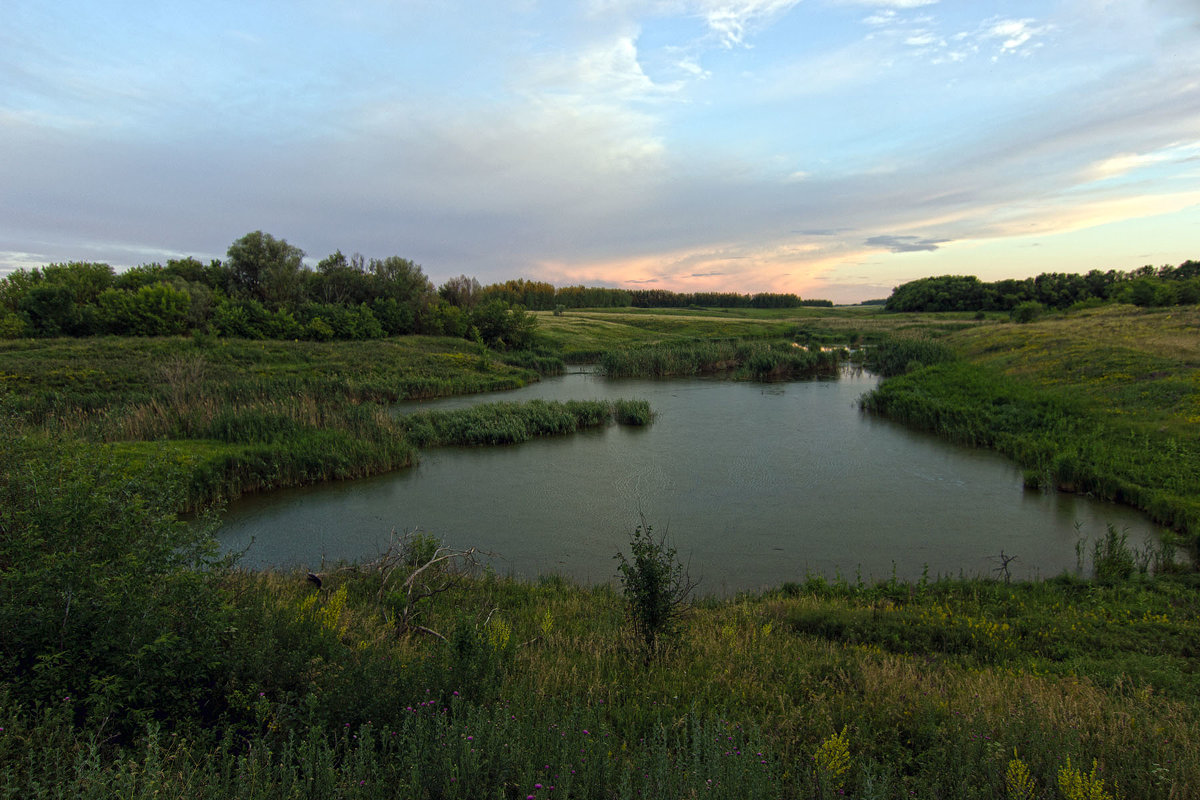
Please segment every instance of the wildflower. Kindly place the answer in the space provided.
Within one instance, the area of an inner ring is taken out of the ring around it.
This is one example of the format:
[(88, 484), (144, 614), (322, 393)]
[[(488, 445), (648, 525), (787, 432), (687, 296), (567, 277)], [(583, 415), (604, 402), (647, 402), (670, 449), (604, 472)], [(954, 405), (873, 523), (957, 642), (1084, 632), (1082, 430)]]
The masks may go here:
[(851, 763), (848, 738), (846, 727), (844, 726), (840, 733), (833, 734), (823, 740), (814, 755), (814, 759), (819, 780), (827, 780), (832, 787), (841, 788), (842, 776), (850, 769)]
[(1014, 758), (1009, 761), (1005, 777), (1005, 784), (1009, 800), (1031, 800), (1035, 795), (1035, 785), (1028, 768), (1018, 757), (1014, 748)]
[(1113, 800), (1113, 796), (1104, 790), (1104, 781), (1097, 776), (1097, 762), (1093, 759), (1091, 772), (1087, 773), (1073, 767), (1068, 755), (1065, 765), (1060, 768), (1058, 774), (1058, 784), (1062, 793), (1067, 800)]

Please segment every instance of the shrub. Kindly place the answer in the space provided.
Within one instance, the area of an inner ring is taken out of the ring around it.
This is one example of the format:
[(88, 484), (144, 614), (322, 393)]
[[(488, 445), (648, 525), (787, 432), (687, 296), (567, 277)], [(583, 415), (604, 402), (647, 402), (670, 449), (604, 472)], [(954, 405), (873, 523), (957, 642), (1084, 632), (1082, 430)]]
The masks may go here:
[(634, 628), (646, 647), (648, 656), (659, 649), (662, 639), (671, 635), (678, 621), (690, 604), (690, 597), (696, 585), (676, 556), (676, 549), (667, 544), (665, 536), (655, 537), (649, 525), (638, 525), (630, 538), (630, 557), (617, 553), (619, 578)]
[(1035, 301), (1025, 301), (1015, 306), (1010, 313), (1010, 317), (1014, 322), (1021, 323), (1026, 323), (1031, 322), (1041, 315), (1044, 310), (1042, 304)]
[(223, 604), (217, 584), (211, 528), (179, 521), (172, 510), (181, 504), (168, 487), (178, 481), (165, 475), (161, 481), (132, 482), (126, 462), (78, 446), (50, 447), (1, 430), (7, 443), (0, 451), (0, 631), (0, 671), (12, 689), (14, 701), (28, 706), (69, 704), (75, 720), (107, 724), (118, 735), (131, 733), (152, 719), (211, 718), (223, 712), (212, 690), (222, 671)]

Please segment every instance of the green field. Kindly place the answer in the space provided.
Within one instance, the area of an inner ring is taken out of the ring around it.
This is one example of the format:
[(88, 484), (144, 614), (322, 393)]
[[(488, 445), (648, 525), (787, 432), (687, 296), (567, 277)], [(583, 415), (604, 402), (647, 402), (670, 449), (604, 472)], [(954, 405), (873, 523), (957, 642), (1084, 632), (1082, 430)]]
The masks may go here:
[[(539, 355), (501, 354), (458, 339), (415, 337), (336, 343), (218, 340), (203, 337), (50, 339), (0, 343), (0, 695), (0, 797), (833, 798), (1187, 798), (1200, 788), (1200, 582), (1194, 569), (1200, 477), (1200, 308), (1111, 306), (1015, 324), (994, 315), (887, 314), (875, 309), (569, 311), (539, 314)], [(624, 349), (650, 364), (664, 353), (715, 353), (732, 375), (780, 342), (851, 347), (892, 375), (866, 403), (879, 412), (959, 441), (998, 449), (1023, 465), (1031, 486), (1106, 494), (1144, 509), (1175, 530), (1176, 559), (1130, 549), (1116, 530), (1087, 544), (1095, 572), (1031, 582), (945, 580), (872, 584), (806, 577), (756, 596), (696, 600), (652, 651), (638, 638), (620, 582), (589, 588), (553, 577), (518, 583), (469, 566), (470, 555), (442, 552), (431, 536), (398, 536), (392, 552), (374, 563), (332, 566), (318, 587), (299, 573), (249, 573), (217, 556), (210, 504), (241, 493), (402, 468), (438, 444), (512, 442), (617, 420), (654, 424), (645, 405), (507, 404), (403, 420), (389, 410), (397, 400), (519, 386), (565, 360), (595, 360)]]

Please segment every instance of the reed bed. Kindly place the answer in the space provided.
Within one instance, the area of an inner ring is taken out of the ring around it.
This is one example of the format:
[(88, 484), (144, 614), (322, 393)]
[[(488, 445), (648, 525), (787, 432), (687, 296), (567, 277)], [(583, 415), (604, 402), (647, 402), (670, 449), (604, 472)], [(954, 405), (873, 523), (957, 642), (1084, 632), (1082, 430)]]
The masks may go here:
[(649, 404), (644, 401), (575, 401), (557, 402), (534, 400), (524, 403), (490, 403), (457, 410), (417, 412), (400, 417), (399, 424), (409, 440), (419, 447), (490, 445), (520, 443), (537, 436), (559, 435), (604, 425), (615, 420), (621, 424), (645, 425), (652, 419)]
[(834, 374), (846, 355), (845, 351), (804, 348), (792, 342), (695, 341), (691, 342), (669, 342), (645, 347), (617, 349), (606, 352), (599, 361), (605, 375), (616, 378), (631, 377), (676, 377), (706, 374), (726, 373), (737, 379), (778, 380)]

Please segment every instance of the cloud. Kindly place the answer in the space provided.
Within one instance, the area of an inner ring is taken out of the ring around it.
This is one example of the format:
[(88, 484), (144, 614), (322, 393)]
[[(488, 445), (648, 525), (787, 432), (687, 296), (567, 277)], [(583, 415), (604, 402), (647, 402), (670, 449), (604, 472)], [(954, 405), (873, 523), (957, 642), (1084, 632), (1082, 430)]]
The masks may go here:
[(1200, 141), (1193, 143), (1173, 146), (1152, 152), (1140, 153), (1122, 153), (1111, 156), (1089, 166), (1084, 173), (1087, 180), (1101, 181), (1115, 178), (1150, 167), (1166, 164), (1174, 164), (1179, 165), (1200, 159)]
[(842, 4), (848, 4), (864, 6), (879, 7), (889, 9), (910, 9), (923, 7), (937, 4), (940, 0), (842, 0)]
[(1005, 54), (1021, 52), (1037, 37), (1044, 35), (1053, 30), (1053, 25), (1037, 24), (1035, 19), (1013, 19), (993, 18), (983, 24), (978, 34), (979, 38), (986, 40), (1000, 40), (1000, 51)]
[(729, 48), (745, 44), (746, 37), (750, 32), (771, 22), (798, 4), (801, 0), (702, 0), (699, 4), (699, 13), (710, 30), (715, 33), (724, 47)]
[(940, 245), (948, 241), (947, 239), (934, 239), (903, 235), (878, 235), (866, 239), (865, 244), (872, 247), (881, 247), (889, 250), (894, 253), (917, 252), (926, 251), (930, 252), (938, 250)]

